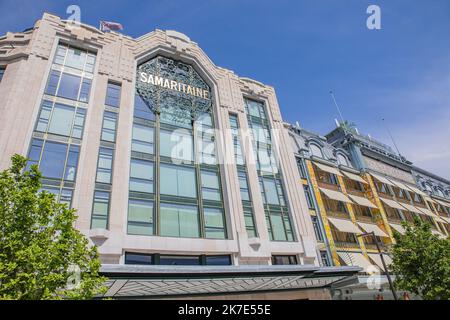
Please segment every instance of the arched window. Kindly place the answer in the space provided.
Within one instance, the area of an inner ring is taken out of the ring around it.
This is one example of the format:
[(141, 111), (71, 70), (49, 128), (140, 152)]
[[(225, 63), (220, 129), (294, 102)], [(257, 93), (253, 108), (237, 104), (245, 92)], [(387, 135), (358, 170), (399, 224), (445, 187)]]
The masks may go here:
[(426, 183), (425, 186), (426, 190), (432, 192), (433, 192), (431, 185), (428, 183)]
[(445, 196), (443, 192), (440, 188), (436, 188), (437, 194), (442, 197), (446, 197)]
[(342, 154), (339, 153), (337, 156), (337, 160), (340, 165), (349, 166), (349, 163), (347, 157)]
[(321, 149), (318, 145), (314, 144), (310, 144), (310, 148), (312, 155), (316, 156), (317, 157), (323, 158), (323, 154)]

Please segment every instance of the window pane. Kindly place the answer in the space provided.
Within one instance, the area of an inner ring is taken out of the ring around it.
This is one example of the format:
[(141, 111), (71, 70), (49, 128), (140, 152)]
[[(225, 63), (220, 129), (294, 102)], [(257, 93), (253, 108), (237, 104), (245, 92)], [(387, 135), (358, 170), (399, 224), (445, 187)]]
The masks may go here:
[(168, 157), (172, 159), (177, 159), (189, 161), (193, 161), (193, 137), (189, 132), (185, 130), (170, 131), (164, 130), (160, 130), (160, 152), (161, 156)]
[(43, 101), (42, 107), (41, 110), (36, 128), (37, 131), (46, 132), (52, 108), (52, 102), (48, 101)]
[(225, 255), (221, 256), (206, 256), (206, 265), (231, 265), (231, 257), (228, 255)]
[(198, 265), (200, 264), (200, 260), (198, 256), (171, 256), (161, 255), (160, 258), (160, 265)]
[(106, 112), (104, 113), (102, 130), (101, 136), (101, 140), (105, 141), (114, 142), (115, 142), (117, 115), (114, 113), (110, 112)]
[(223, 210), (214, 208), (204, 208), (205, 228), (205, 232), (206, 238), (217, 238), (224, 239), (225, 237), (224, 218), (223, 214)]
[(73, 181), (75, 180), (77, 167), (78, 161), (79, 147), (77, 146), (72, 145), (70, 148), (68, 157), (67, 162), (65, 177), (66, 180)]
[(279, 203), (278, 195), (277, 193), (276, 184), (274, 180), (270, 179), (263, 179), (264, 188), (266, 196), (267, 203), (271, 204), (275, 204), (278, 205)]
[(132, 151), (141, 152), (151, 154), (153, 154), (154, 142), (154, 129), (151, 127), (144, 126), (136, 124), (133, 124), (132, 143)]
[(272, 226), (272, 232), (274, 240), (286, 240), (285, 228), (284, 227), (283, 220), (281, 215), (272, 214), (270, 217)]
[(70, 136), (73, 120), (75, 112), (75, 108), (73, 107), (61, 104), (55, 104), (49, 128), (49, 133), (53, 133), (59, 135)]
[(59, 84), (58, 92), (58, 96), (63, 97), (68, 99), (77, 100), (80, 86), (80, 77), (73, 75), (65, 73), (63, 73), (61, 77), (60, 86)]
[(65, 57), (67, 50), (68, 49), (64, 46), (60, 44), (61, 45), (58, 45), (57, 51), (55, 57), (54, 63), (59, 64), (63, 64), (64, 62)]
[(146, 201), (130, 199), (129, 201), (128, 220), (128, 234), (141, 235), (153, 235), (153, 202), (149, 201)]
[(89, 79), (84, 78), (82, 82), (80, 92), (79, 101), (86, 102), (90, 101), (89, 100), (90, 91), (91, 85), (91, 80)]
[(113, 158), (113, 151), (112, 149), (104, 148), (100, 148), (99, 152), (99, 156), (97, 172), (97, 177), (96, 181), (98, 182), (105, 183), (111, 183), (112, 164)]
[(108, 224), (109, 204), (109, 199), (110, 195), (108, 192), (94, 191), (94, 200), (92, 212), (92, 216), (91, 227), (92, 229), (97, 228), (101, 228), (106, 229)]
[(56, 95), (56, 92), (58, 83), (61, 73), (60, 71), (52, 70), (50, 74), (49, 80), (46, 88), (45, 93), (51, 95)]
[(153, 162), (137, 160), (133, 158), (131, 162), (130, 177), (130, 190), (133, 191), (153, 193)]
[(64, 166), (66, 158), (67, 150), (67, 145), (63, 144), (56, 143), (50, 142), (46, 142), (43, 153), (42, 158), (40, 165), (40, 169), (42, 173), (43, 177), (62, 179), (64, 171)]
[(164, 236), (187, 237), (199, 237), (199, 232), (198, 211), (196, 206), (178, 205), (161, 203), (160, 214), (161, 226), (161, 235)]
[(210, 200), (220, 201), (221, 200), (218, 174), (216, 172), (208, 171), (204, 171), (204, 170), (201, 172), (202, 190), (203, 199)]
[(86, 59), (86, 52), (83, 51), (78, 49), (73, 48), (69, 48), (67, 54), (65, 65), (71, 67), (81, 70), (83, 70)]
[(121, 87), (120, 85), (108, 82), (105, 103), (106, 105), (114, 107), (119, 107), (120, 103), (120, 95)]
[(153, 262), (153, 255), (147, 254), (127, 253), (129, 252), (125, 253), (125, 264), (144, 265), (151, 265)]
[(195, 172), (194, 168), (183, 167), (165, 164), (161, 164), (160, 169), (160, 189), (161, 194), (188, 197), (196, 197), (196, 185)]

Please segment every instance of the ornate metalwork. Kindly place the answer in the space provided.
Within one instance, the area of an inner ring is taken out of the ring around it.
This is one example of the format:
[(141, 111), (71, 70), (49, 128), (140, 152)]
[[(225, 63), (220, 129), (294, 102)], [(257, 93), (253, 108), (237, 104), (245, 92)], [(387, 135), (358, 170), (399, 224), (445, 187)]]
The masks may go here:
[[(187, 121), (195, 121), (201, 113), (211, 112), (212, 103), (211, 98), (211, 89), (194, 69), (193, 67), (184, 63), (160, 56), (158, 56), (138, 66), (136, 84), (136, 93), (139, 94), (145, 103), (153, 112), (161, 115), (173, 122), (185, 123)], [(139, 78), (142, 71), (149, 75), (153, 75), (195, 88), (199, 88), (208, 92), (208, 99), (189, 94), (179, 90), (175, 90), (159, 85), (143, 82)]]

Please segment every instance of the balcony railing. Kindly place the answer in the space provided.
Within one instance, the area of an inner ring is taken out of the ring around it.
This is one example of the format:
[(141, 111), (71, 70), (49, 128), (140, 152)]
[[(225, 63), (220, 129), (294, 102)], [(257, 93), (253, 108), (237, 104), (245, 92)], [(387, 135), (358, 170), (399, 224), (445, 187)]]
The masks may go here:
[(348, 213), (341, 212), (327, 211), (327, 215), (331, 217), (340, 218), (349, 220), (351, 219)]
[(358, 243), (354, 242), (345, 242), (335, 241), (335, 245), (337, 248), (346, 249), (360, 249), (360, 247)]
[(368, 222), (372, 223), (375, 222), (375, 219), (372, 217), (361, 215), (355, 215), (356, 220), (359, 221), (364, 222)]

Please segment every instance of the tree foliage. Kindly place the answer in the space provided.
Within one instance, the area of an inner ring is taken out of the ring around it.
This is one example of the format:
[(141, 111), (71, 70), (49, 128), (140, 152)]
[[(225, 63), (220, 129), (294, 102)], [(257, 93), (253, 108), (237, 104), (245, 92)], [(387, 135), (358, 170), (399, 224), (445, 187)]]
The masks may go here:
[(420, 296), (424, 299), (429, 300), (450, 300), (450, 238), (442, 239), (431, 233), (430, 225), (416, 218), (413, 224), (404, 224), (406, 232), (403, 236), (398, 233), (394, 234), (396, 242), (393, 247), (393, 263), (391, 267), (396, 276), (395, 285), (397, 289), (405, 290)]
[(41, 174), (34, 164), (29, 170), (25, 170), (26, 159), (18, 155), (13, 155), (11, 168), (0, 173), (0, 299), (88, 299), (105, 291), (104, 283), (105, 278), (98, 275), (100, 263), (96, 246), (90, 246), (87, 238), (77, 230), (73, 226), (76, 219), (75, 210), (57, 202), (54, 195), (48, 192), (41, 191)]

